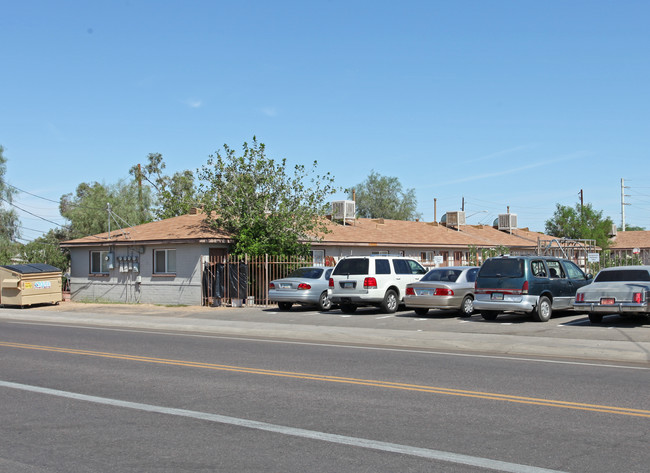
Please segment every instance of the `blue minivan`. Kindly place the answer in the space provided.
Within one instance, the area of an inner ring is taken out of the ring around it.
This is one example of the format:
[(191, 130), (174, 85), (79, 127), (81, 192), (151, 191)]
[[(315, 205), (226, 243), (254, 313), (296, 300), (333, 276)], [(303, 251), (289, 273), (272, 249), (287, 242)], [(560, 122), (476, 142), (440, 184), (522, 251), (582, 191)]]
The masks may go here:
[(592, 281), (592, 275), (586, 275), (576, 264), (571, 261), (554, 257), (532, 256), (501, 256), (487, 259), (482, 265), (475, 282), (475, 292), (474, 309), (480, 312), (484, 320), (495, 320), (499, 313), (506, 311), (529, 313), (535, 321), (544, 322), (550, 320), (553, 310), (565, 310), (572, 309), (576, 291)]

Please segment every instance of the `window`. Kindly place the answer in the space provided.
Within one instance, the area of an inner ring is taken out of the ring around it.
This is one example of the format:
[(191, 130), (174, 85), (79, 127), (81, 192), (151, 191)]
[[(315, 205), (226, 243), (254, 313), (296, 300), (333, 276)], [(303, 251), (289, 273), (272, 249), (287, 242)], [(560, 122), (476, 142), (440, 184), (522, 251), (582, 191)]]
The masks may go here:
[(427, 270), (423, 268), (420, 264), (415, 261), (411, 260), (407, 260), (407, 262), (411, 271), (410, 274), (426, 274)]
[(542, 260), (536, 260), (531, 262), (531, 268), (532, 272), (535, 277), (547, 277), (545, 266)]
[(293, 271), (286, 277), (289, 278), (297, 278), (316, 279), (320, 278), (324, 270), (323, 268), (316, 268), (302, 267), (304, 268), (299, 268)]
[(408, 264), (405, 260), (399, 259), (394, 259), (393, 262), (393, 266), (396, 274), (411, 274), (411, 272), (410, 268)]
[(549, 270), (549, 274), (551, 278), (565, 278), (565, 275), (559, 261), (547, 261), (547, 263)]
[(494, 277), (498, 278), (505, 277), (509, 277), (516, 278), (523, 277), (524, 273), (524, 260), (519, 259), (497, 258), (489, 259), (481, 266), (480, 273), (481, 277)]
[(90, 251), (90, 274), (104, 274), (108, 273), (108, 251)]
[(467, 282), (475, 282), (479, 269), (480, 268), (473, 268), (468, 271), (466, 275)]
[(378, 251), (373, 251), (372, 250), (371, 255), (387, 255), (389, 254), (387, 250), (380, 250)]
[(386, 259), (376, 259), (375, 262), (375, 273), (378, 274), (391, 274), (390, 265), (388, 260)]
[(646, 269), (624, 269), (616, 270), (602, 270), (595, 278), (594, 282), (645, 282), (650, 281), (650, 275)]
[(348, 259), (342, 259), (336, 266), (334, 270), (334, 275), (362, 275), (368, 273), (369, 264), (369, 260), (366, 258), (352, 258)]
[(586, 279), (584, 274), (580, 268), (572, 262), (568, 261), (565, 261), (564, 264), (569, 278), (572, 279), (577, 279), (582, 280)]
[(324, 266), (325, 264), (325, 251), (323, 250), (312, 250), (313, 265), (318, 266)]
[(154, 273), (167, 273), (167, 274), (176, 272), (176, 250), (172, 249), (166, 249), (162, 250), (154, 250)]

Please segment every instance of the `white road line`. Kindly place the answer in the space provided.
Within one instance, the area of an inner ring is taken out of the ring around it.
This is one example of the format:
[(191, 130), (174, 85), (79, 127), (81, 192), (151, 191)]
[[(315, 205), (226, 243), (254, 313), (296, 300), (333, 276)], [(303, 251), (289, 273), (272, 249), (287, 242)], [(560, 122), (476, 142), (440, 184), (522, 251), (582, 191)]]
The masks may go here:
[(401, 454), (447, 462), (491, 469), (496, 471), (518, 473), (565, 473), (560, 471), (466, 455), (405, 445), (315, 431), (226, 416), (208, 413), (119, 400), (64, 391), (10, 382), (0, 381), (1, 387), (72, 399), (106, 405), (148, 412), (171, 415), (236, 426), (332, 443)]
[(26, 325), (42, 325), (54, 327), (61, 327), (91, 330), (123, 332), (132, 333), (199, 338), (245, 341), (261, 343), (296, 345), (325, 347), (377, 351), (385, 351), (431, 355), (472, 358), (495, 359), (508, 361), (529, 362), (584, 366), (591, 367), (623, 369), (649, 371), (650, 367), (642, 366), (633, 366), (601, 362), (584, 362), (535, 358), (529, 358), (518, 356), (492, 355), (448, 352), (428, 350), (421, 350), (410, 348), (398, 348), (341, 344), (268, 339), (222, 335), (187, 333), (175, 332), (162, 330), (158, 331), (150, 330), (114, 328), (40, 322), (27, 322), (5, 321), (9, 324)]

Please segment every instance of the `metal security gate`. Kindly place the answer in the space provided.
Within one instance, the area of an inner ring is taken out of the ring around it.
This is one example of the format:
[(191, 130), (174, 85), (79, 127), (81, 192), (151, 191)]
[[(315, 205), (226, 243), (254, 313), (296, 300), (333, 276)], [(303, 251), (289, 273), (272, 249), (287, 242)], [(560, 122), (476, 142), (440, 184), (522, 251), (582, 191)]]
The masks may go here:
[(244, 305), (253, 306), (265, 306), (270, 304), (268, 297), (268, 287), (270, 281), (284, 277), (296, 268), (313, 264), (313, 257), (289, 257), (265, 255), (261, 256), (236, 256), (232, 255), (224, 256), (212, 255), (202, 259), (202, 306), (215, 306), (228, 305), (236, 307)]

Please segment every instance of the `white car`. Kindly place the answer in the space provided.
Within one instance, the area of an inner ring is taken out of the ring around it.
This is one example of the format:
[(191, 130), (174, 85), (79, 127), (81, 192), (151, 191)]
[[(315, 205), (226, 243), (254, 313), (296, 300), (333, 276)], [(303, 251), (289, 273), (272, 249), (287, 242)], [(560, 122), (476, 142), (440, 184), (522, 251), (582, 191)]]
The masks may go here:
[(322, 311), (326, 311), (330, 309), (332, 305), (328, 297), (328, 283), (332, 268), (316, 266), (308, 267), (298, 268), (282, 279), (274, 280), (269, 283), (269, 300), (277, 302), (280, 310), (290, 310), (293, 304), (308, 305), (316, 306)]
[(576, 310), (587, 311), (591, 323), (596, 324), (601, 323), (604, 315), (611, 314), (627, 315), (632, 314), (641, 314), (650, 315), (650, 266), (620, 266), (602, 269), (597, 275), (592, 283), (577, 290), (573, 305)]
[(374, 256), (352, 256), (341, 259), (334, 269), (330, 278), (328, 294), (333, 304), (338, 304), (343, 313), (354, 313), (359, 306), (373, 306), (378, 307), (385, 313), (394, 313), (403, 299), (407, 284), (418, 281), (427, 271), (421, 264), (410, 258), (397, 256), (372, 255)]

